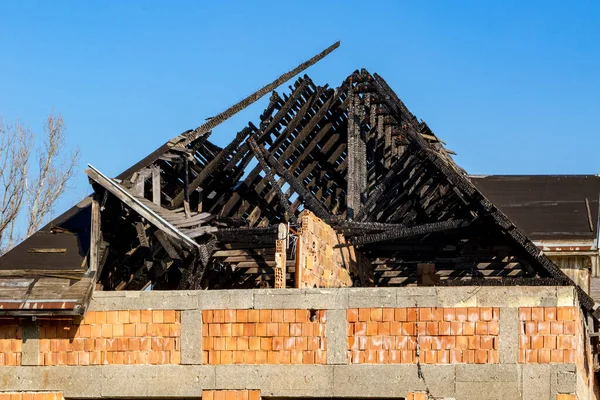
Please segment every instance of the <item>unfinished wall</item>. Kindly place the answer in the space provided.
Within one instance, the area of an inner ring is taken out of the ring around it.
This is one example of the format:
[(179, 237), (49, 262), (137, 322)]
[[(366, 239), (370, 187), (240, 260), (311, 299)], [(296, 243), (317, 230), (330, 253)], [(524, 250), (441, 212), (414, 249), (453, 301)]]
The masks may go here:
[(363, 286), (371, 286), (372, 282), (369, 265), (369, 261), (352, 246), (337, 248), (335, 246), (347, 244), (344, 236), (338, 233), (329, 225), (306, 209), (301, 214), (299, 219), (301, 226), (298, 233), (299, 237), (297, 254), (298, 260), (297, 287), (304, 288), (348, 287), (353, 286), (353, 277)]
[[(568, 287), (414, 287), (395, 288), (289, 289), (162, 292), (95, 292), (88, 313), (82, 321), (4, 320), (11, 346), (2, 347), (3, 355), (15, 353), (20, 342), (21, 365), (6, 366), (0, 369), (1, 392), (19, 393), (28, 392), (62, 392), (66, 398), (171, 398), (240, 399), (266, 397), (421, 398), (472, 399), (522, 399), (593, 398), (594, 381), (589, 362), (582, 356), (589, 352), (573, 289)], [(116, 343), (116, 350), (91, 350), (89, 345)], [(91, 351), (104, 353), (100, 363), (91, 363)], [(148, 358), (136, 364), (136, 352), (148, 351)], [(150, 360), (152, 352), (169, 352), (169, 356)], [(144, 338), (149, 338), (149, 351), (138, 348)], [(58, 361), (45, 366), (48, 359)], [(117, 365), (122, 362), (137, 365)]]

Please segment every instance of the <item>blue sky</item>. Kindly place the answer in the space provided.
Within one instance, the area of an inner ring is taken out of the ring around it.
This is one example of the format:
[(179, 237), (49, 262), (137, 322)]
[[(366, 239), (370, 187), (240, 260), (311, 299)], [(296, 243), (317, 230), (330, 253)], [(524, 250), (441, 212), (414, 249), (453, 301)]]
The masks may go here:
[[(317, 84), (336, 86), (355, 69), (364, 67), (383, 76), (414, 113), (425, 121), (457, 154), (456, 161), (471, 174), (600, 174), (600, 2), (497, 1), (379, 2), (282, 2), (116, 1), (96, 2), (54, 1), (0, 1), (0, 114), (9, 122), (17, 119), (37, 130), (52, 107), (63, 115), (68, 128), (69, 144), (81, 147), (81, 172), (89, 161), (110, 177), (118, 174), (170, 138), (200, 123), (339, 39), (342, 47), (307, 72)], [(248, 120), (256, 122), (265, 104), (263, 100), (214, 131), (212, 140), (224, 146)], [(60, 212), (91, 190), (82, 171), (58, 207)]]

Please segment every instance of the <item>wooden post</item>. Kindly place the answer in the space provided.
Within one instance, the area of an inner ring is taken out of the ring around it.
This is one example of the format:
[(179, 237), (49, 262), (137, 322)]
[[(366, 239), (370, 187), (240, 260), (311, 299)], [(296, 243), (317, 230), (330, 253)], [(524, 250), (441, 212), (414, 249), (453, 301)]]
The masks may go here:
[(98, 271), (99, 260), (98, 259), (99, 248), (101, 231), (100, 228), (100, 208), (99, 203), (95, 195), (92, 198), (91, 212), (90, 239), (90, 246), (89, 269), (95, 273)]
[(276, 265), (274, 269), (275, 274), (274, 285), (275, 288), (285, 288), (286, 284), (286, 251), (287, 243), (288, 229), (286, 224), (281, 223), (278, 226), (277, 238), (276, 243), (275, 261)]
[(152, 169), (152, 199), (153, 203), (159, 205), (159, 207), (161, 203), (160, 200), (161, 190), (160, 167), (156, 167)]

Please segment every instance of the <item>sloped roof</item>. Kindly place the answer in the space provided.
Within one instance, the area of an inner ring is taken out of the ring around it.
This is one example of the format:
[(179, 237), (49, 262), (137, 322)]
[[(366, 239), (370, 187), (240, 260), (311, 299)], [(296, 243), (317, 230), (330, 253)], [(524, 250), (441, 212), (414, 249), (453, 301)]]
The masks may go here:
[(471, 176), (472, 182), (520, 228), (533, 240), (558, 240), (579, 241), (583, 240), (592, 241), (596, 239), (598, 234), (598, 215), (600, 191), (600, 176), (594, 175), (494, 175), (492, 176)]

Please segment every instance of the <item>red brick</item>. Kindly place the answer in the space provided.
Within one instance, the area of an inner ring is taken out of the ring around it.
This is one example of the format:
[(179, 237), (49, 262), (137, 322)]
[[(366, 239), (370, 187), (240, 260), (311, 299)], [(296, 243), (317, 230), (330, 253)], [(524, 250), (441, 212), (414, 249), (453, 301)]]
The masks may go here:
[(378, 333), (378, 323), (376, 322), (367, 322), (367, 336), (371, 336), (379, 334)]
[(272, 317), (272, 322), (276, 322), (278, 323), (283, 322), (283, 310), (282, 310), (276, 309), (278, 310), (272, 310), (271, 319)]
[(426, 350), (422, 352), (423, 354), (424, 355), (420, 358), (427, 364), (435, 364), (436, 362), (437, 357), (436, 356), (436, 351), (432, 350)]
[(537, 331), (538, 334), (542, 334), (547, 335), (545, 334), (550, 334), (551, 331), (550, 326), (550, 322), (548, 321), (541, 321), (543, 322), (538, 322)]
[(489, 350), (493, 349), (494, 339), (492, 336), (482, 336), (480, 339), (480, 345), (481, 349), (485, 349)]
[(522, 321), (527, 321), (531, 320), (531, 308), (529, 307), (520, 307), (519, 310), (519, 320)]
[[(260, 312), (259, 310), (251, 309), (253, 310), (248, 310), (248, 322), (251, 323), (258, 323), (260, 320)], [(290, 310), (295, 313), (294, 310)]]
[(405, 308), (396, 308), (394, 311), (394, 320), (396, 321), (403, 322), (407, 321), (407, 309)]
[(414, 322), (418, 321), (418, 309), (416, 308), (408, 308), (407, 311), (407, 321), (410, 322)]
[(463, 322), (463, 335), (467, 335), (467, 336), (476, 334), (475, 333), (476, 323), (474, 322)]
[(431, 336), (438, 335), (439, 330), (438, 329), (438, 322), (427, 322), (426, 328), (427, 334)]
[(350, 322), (357, 322), (358, 320), (358, 309), (348, 309), (346, 313), (347, 321)]
[(455, 311), (455, 316), (457, 321), (464, 322), (468, 320), (468, 309), (466, 308), (456, 308)]
[(576, 348), (576, 338), (575, 336), (565, 335), (559, 335), (557, 341), (557, 347), (558, 349), (567, 350), (575, 350)]
[(575, 320), (575, 312), (573, 307), (557, 307), (557, 319), (560, 321), (571, 321)]
[(493, 316), (491, 307), (482, 307), (478, 310), (480, 310), (480, 320), (485, 321), (491, 321)]
[(576, 361), (576, 350), (563, 350), (563, 362), (566, 363), (575, 363)]
[(368, 308), (362, 308), (358, 310), (358, 315), (359, 321), (366, 322), (370, 320), (370, 309)]
[(476, 322), (476, 327), (475, 331), (477, 335), (487, 335), (489, 332), (488, 326), (488, 322)]
[(479, 310), (480, 309), (476, 308), (469, 307), (467, 310), (467, 320), (471, 322), (475, 322), (479, 320)]
[(248, 321), (248, 310), (237, 310), (236, 315), (236, 322), (239, 323), (247, 323)]
[(565, 321), (564, 320), (563, 325), (564, 334), (574, 335), (576, 332), (576, 328), (575, 321)]
[(259, 322), (264, 323), (271, 322), (271, 310), (259, 310)]
[(382, 320), (385, 322), (389, 322), (394, 321), (395, 317), (394, 316), (394, 311), (396, 311), (392, 308), (384, 308), (382, 311)]
[(420, 321), (431, 321), (433, 317), (433, 312), (432, 314), (431, 308), (427, 308), (423, 307), (425, 308), (419, 308), (418, 311), (419, 314), (418, 319)]
[(405, 364), (409, 364), (413, 363), (415, 359), (414, 356), (414, 351), (410, 350), (402, 350), (401, 353), (401, 363)]
[(453, 308), (443, 308), (442, 311), (443, 317), (442, 315), (442, 320), (448, 322), (454, 321), (456, 318), (456, 310)]
[(539, 349), (538, 352), (538, 363), (550, 363), (551, 361), (551, 353), (549, 349)]
[(550, 329), (552, 334), (563, 334), (563, 322), (561, 321), (552, 321), (550, 325)]
[(376, 321), (378, 322), (383, 320), (383, 309), (379, 308), (371, 308), (370, 311), (370, 321)]
[(468, 343), (468, 349), (471, 350), (475, 350), (480, 348), (480, 336), (469, 336), (467, 337)]
[(403, 334), (402, 325), (402, 323), (397, 321), (394, 321), (390, 323), (390, 335), (397, 336), (399, 336)]
[(532, 317), (532, 321), (538, 321), (536, 322), (543, 321), (544, 321), (544, 307), (532, 307), (531, 311)]
[(534, 321), (527, 321), (525, 324), (525, 333), (528, 335), (534, 335), (537, 333), (537, 329), (538, 323)]
[(307, 310), (296, 310), (296, 322), (309, 322), (309, 311)]
[(457, 349), (451, 349), (449, 355), (450, 353), (450, 361), (449, 361), (451, 364), (462, 363), (462, 351)]
[(432, 321), (443, 321), (444, 311), (444, 309), (442, 308), (433, 308), (431, 309), (432, 317)]
[(463, 323), (458, 321), (452, 321), (450, 324), (450, 333), (455, 336), (464, 334), (463, 333)]
[(544, 336), (544, 348), (547, 349), (556, 349), (557, 342), (556, 338), (558, 337), (554, 336)]
[(439, 322), (438, 328), (440, 336), (441, 335), (451, 335), (451, 324), (450, 322), (442, 321), (443, 322)]
[(475, 351), (475, 363), (480, 364), (484, 364), (488, 362), (488, 351), (486, 350), (479, 349)]
[(465, 350), (469, 348), (469, 344), (468, 337), (466, 336), (457, 336), (456, 339), (456, 348)]

